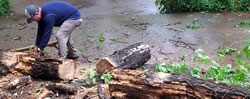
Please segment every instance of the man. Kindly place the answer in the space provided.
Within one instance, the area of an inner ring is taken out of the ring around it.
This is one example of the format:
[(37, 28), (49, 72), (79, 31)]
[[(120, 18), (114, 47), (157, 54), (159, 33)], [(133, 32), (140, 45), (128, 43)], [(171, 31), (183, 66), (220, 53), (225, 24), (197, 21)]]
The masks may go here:
[[(58, 42), (59, 47), (59, 51), (58, 53), (60, 57), (71, 59), (78, 59), (79, 57), (77, 54), (77, 50), (73, 47), (73, 42), (70, 35), (75, 28), (80, 26), (82, 22), (81, 15), (78, 9), (70, 4), (66, 3), (67, 2), (56, 1), (52, 1), (40, 7), (39, 7), (35, 5), (30, 5), (26, 6), (25, 11), (25, 15), (27, 18), (27, 23), (31, 23), (33, 21), (37, 21), (38, 23), (37, 37), (36, 40), (35, 45), (33, 49), (34, 53), (39, 56), (43, 53), (42, 52), (47, 45), (51, 36), (52, 32), (54, 26), (60, 27), (57, 33), (56, 34), (56, 38)], [(68, 55), (66, 55), (66, 51), (68, 48)]]

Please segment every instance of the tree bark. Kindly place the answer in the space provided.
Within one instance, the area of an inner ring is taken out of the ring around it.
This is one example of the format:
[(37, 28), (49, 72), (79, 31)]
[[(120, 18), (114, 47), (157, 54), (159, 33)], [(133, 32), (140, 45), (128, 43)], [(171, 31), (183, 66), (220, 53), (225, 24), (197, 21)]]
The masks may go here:
[(147, 62), (151, 57), (150, 50), (148, 45), (145, 45), (141, 43), (137, 43), (135, 44), (134, 44), (118, 51), (116, 51), (108, 57), (103, 58), (98, 62), (96, 66), (97, 70), (97, 73), (102, 74), (106, 72), (110, 71), (117, 68), (118, 69), (134, 69), (138, 68)]
[(73, 78), (75, 74), (75, 68), (76, 70), (75, 64), (73, 60), (64, 59), (49, 57), (35, 57), (35, 56), (20, 52), (4, 52), (0, 62), (5, 66), (7, 67), (10, 72), (18, 71), (19, 72), (26, 74), (28, 74), (34, 77), (45, 79), (58, 79), (69, 80), (73, 79)]
[(131, 70), (117, 70), (117, 69), (111, 71), (112, 79), (108, 84), (109, 84), (109, 88), (112, 98), (118, 98), (129, 99), (133, 98), (140, 99), (145, 99), (149, 98), (158, 99), (169, 99), (167, 98), (176, 99), (194, 99), (192, 98), (205, 99), (223, 98), (227, 99), (241, 99), (248, 98), (250, 93), (247, 89), (245, 89), (237, 87), (228, 86), (224, 84), (217, 84), (211, 81), (208, 81), (195, 78), (191, 77), (185, 75), (171, 74), (156, 72), (151, 72), (145, 73), (141, 71)]

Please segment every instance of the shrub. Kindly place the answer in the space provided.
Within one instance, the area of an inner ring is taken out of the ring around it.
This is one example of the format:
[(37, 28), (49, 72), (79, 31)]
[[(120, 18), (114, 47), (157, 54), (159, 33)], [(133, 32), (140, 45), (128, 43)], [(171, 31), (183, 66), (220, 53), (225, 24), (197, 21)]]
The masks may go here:
[(0, 15), (2, 15), (8, 12), (11, 7), (11, 0), (0, 0)]
[(196, 11), (202, 11), (215, 12), (230, 11), (250, 11), (250, 0), (156, 0), (155, 4), (160, 6), (159, 7), (160, 13), (178, 12), (191, 11), (189, 12)]

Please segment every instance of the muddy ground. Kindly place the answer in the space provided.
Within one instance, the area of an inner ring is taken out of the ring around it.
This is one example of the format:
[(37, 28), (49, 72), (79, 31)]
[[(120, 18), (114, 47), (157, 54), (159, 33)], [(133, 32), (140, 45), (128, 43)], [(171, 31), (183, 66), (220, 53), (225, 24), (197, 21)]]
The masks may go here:
[[(83, 24), (72, 33), (72, 37), (75, 42), (75, 46), (79, 51), (80, 58), (78, 66), (80, 67), (88, 65), (94, 66), (95, 64), (100, 58), (105, 57), (117, 50), (138, 42), (142, 42), (149, 45), (151, 49), (152, 59), (147, 63), (176, 62), (180, 62), (180, 57), (187, 54), (191, 60), (193, 50), (199, 48), (204, 49), (207, 54), (212, 58), (216, 57), (217, 48), (223, 46), (230, 46), (237, 49), (242, 49), (243, 43), (238, 41), (250, 39), (250, 32), (242, 32), (246, 30), (250, 31), (249, 27), (232, 28), (233, 24), (238, 24), (242, 21), (249, 20), (250, 12), (236, 12), (214, 13), (203, 13), (199, 12), (191, 13), (181, 13), (159, 14), (157, 8), (154, 4), (155, 0), (61, 0), (69, 2), (75, 6), (78, 7), (82, 14)], [(26, 24), (26, 20), (23, 14), (25, 6), (32, 3), (40, 6), (51, 0), (13, 0), (14, 4), (13, 8), (9, 14), (0, 17), (0, 51), (6, 51), (27, 46), (34, 44), (36, 35), (37, 23)], [(192, 23), (196, 18), (200, 18), (200, 22), (196, 24), (200, 24), (204, 27), (202, 28), (194, 30), (185, 28), (186, 26)], [(57, 56), (57, 49), (53, 47), (46, 47), (45, 50), (49, 56)], [(105, 38), (104, 42), (98, 45), (98, 40), (101, 36)], [(232, 63), (231, 57), (222, 62), (223, 64)], [(56, 27), (50, 41), (55, 40), (55, 34), (58, 29)], [(204, 44), (205, 41), (208, 44)]]
[[(218, 13), (202, 13), (198, 12), (194, 13), (182, 13), (160, 14), (154, 4), (154, 0), (145, 0), (143, 1), (137, 0), (76, 0), (72, 1), (68, 0), (63, 0), (71, 3), (80, 9), (82, 14), (83, 24), (73, 32), (72, 37), (75, 41), (75, 45), (79, 52), (90, 60), (97, 60), (110, 54), (116, 50), (137, 42), (143, 42), (151, 46), (153, 59), (149, 61), (156, 62), (160, 62), (164, 58), (168, 58), (170, 59), (176, 56), (179, 57), (188, 53), (190, 50), (200, 48), (205, 49), (208, 54), (212, 55), (216, 53), (216, 48), (220, 46), (229, 46), (234, 42), (242, 40), (246, 40), (250, 38), (250, 32), (241, 32), (244, 30), (249, 30), (249, 28), (232, 28), (232, 25), (237, 24), (244, 20), (249, 20), (249, 12)], [(0, 20), (0, 36), (1, 40), (0, 45), (0, 50), (4, 51), (27, 46), (34, 44), (37, 30), (36, 22), (27, 25), (23, 14), (23, 10), (26, 5), (31, 3), (39, 5), (42, 5), (50, 0), (31, 0), (27, 1), (23, 0), (14, 1), (14, 7), (11, 13), (5, 16), (2, 16)], [(196, 23), (202, 25), (204, 28), (194, 30), (185, 28), (195, 20), (195, 19), (200, 17), (201, 22)], [(57, 56), (57, 49), (48, 47), (44, 50), (47, 51), (49, 56)], [(102, 36), (106, 39), (98, 49), (98, 38)], [(50, 41), (55, 40), (55, 34), (58, 28), (55, 28), (52, 37)], [(237, 46), (241, 43), (236, 43), (232, 47), (240, 49), (243, 46)], [(208, 42), (206, 47), (203, 42)], [(181, 24), (174, 24), (177, 22), (181, 22)], [(230, 34), (226, 37), (225, 33)], [(184, 32), (177, 32), (182, 31)]]

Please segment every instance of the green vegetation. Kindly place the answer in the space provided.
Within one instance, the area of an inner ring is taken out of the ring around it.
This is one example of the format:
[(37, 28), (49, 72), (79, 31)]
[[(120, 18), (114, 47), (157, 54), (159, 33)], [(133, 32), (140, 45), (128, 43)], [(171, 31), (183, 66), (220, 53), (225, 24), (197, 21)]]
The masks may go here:
[[(248, 58), (250, 55), (250, 44), (249, 40), (245, 40), (246, 45), (245, 46), (242, 51), (237, 51), (236, 56), (238, 57), (235, 59), (233, 64), (228, 64), (225, 66), (220, 65), (220, 61), (228, 55), (233, 55), (234, 52), (236, 52), (236, 49), (230, 48), (226, 48), (218, 49), (217, 57), (220, 58), (215, 61), (211, 59), (210, 58), (210, 57), (206, 55), (202, 49), (198, 49), (194, 51), (194, 55), (193, 59), (192, 59), (194, 63), (199, 62), (197, 66), (191, 66), (191, 67), (187, 64), (176, 63), (168, 64), (164, 63), (160, 64), (157, 64), (154, 69), (154, 71), (162, 72), (167, 73), (172, 73), (187, 74), (197, 78), (215, 80), (216, 83), (226, 83), (231, 85), (240, 86), (247, 88), (249, 88), (250, 86), (250, 73), (249, 75), (250, 70), (249, 65), (250, 67), (250, 60), (249, 62)], [(210, 68), (206, 71), (202, 73), (201, 70), (199, 63), (201, 63)], [(188, 57), (185, 55), (181, 57), (182, 61), (186, 59)]]
[(159, 6), (160, 13), (180, 12), (184, 12), (191, 11), (189, 12), (198, 11), (214, 12), (231, 11), (249, 11), (250, 9), (250, 5), (249, 7), (250, 1), (248, 0), (156, 0), (155, 4)]
[(110, 39), (111, 43), (112, 44), (116, 44), (114, 43), (120, 39), (117, 38), (112, 38), (114, 39)]
[(86, 86), (97, 85), (96, 78), (94, 77), (98, 75), (97, 74), (94, 70), (90, 69), (92, 70), (88, 70), (86, 77), (87, 75), (88, 79), (86, 80), (85, 81), (82, 85), (82, 86)]
[(197, 23), (198, 22), (200, 22), (201, 18), (195, 18), (193, 22), (192, 23), (192, 24), (187, 25), (186, 28), (194, 30), (197, 29), (202, 28), (204, 27), (200, 24), (199, 26)]
[(101, 78), (104, 82), (105, 83), (109, 82), (111, 79), (111, 74), (107, 73), (105, 75), (104, 73), (101, 77)]
[(0, 16), (3, 15), (9, 11), (12, 5), (11, 0), (0, 0)]
[(241, 22), (239, 23), (241, 24), (236, 24), (232, 26), (233, 28), (242, 27), (250, 27), (250, 21), (246, 20)]
[(105, 39), (102, 35), (101, 37), (98, 38), (97, 47), (99, 50), (103, 45), (103, 43)]
[(101, 77), (99, 78), (105, 82), (103, 83), (106, 83), (110, 81), (111, 81), (111, 76), (112, 78), (111, 74), (107, 73), (106, 73), (101, 76), (98, 75), (100, 74), (97, 74), (94, 70), (90, 69), (90, 71), (89, 69), (87, 73), (88, 74), (84, 75), (88, 77), (87, 81), (86, 79), (84, 83), (82, 83), (82, 86), (88, 86), (97, 85), (97, 79), (100, 79), (97, 77)]

